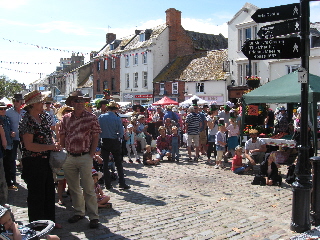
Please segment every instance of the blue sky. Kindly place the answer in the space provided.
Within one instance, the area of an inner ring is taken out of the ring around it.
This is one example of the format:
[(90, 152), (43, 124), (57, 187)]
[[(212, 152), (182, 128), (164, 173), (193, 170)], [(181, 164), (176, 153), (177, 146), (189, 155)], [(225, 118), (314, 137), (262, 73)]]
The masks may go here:
[[(117, 34), (117, 38), (119, 38), (133, 34), (135, 29), (143, 29), (156, 26), (165, 22), (165, 11), (169, 8), (175, 8), (182, 12), (182, 24), (185, 29), (199, 32), (215, 34), (221, 33), (227, 37), (227, 23), (246, 2), (241, 0), (229, 0), (225, 1), (207, 0), (188, 1), (184, 0), (163, 0), (159, 1), (133, 0), (112, 1), (107, 0), (0, 0), (0, 75), (4, 74), (11, 79), (15, 79), (26, 84), (29, 84), (40, 78), (39, 72), (42, 78), (54, 71), (61, 57), (65, 58), (70, 57), (72, 51), (82, 53), (88, 53), (93, 50), (100, 50), (105, 43), (105, 35), (108, 31)], [(262, 0), (247, 1), (259, 7), (264, 8), (293, 3), (300, 1), (294, 0)], [(320, 1), (311, 1), (311, 22), (320, 22)], [(86, 62), (90, 58), (86, 56)]]

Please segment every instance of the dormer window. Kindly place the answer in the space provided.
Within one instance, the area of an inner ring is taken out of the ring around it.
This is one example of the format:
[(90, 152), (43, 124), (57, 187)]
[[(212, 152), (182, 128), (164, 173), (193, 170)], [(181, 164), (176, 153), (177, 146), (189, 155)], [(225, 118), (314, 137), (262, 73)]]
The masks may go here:
[(114, 44), (110, 44), (110, 50), (114, 50)]
[(145, 33), (141, 33), (139, 36), (140, 38), (140, 42), (146, 41), (145, 40)]

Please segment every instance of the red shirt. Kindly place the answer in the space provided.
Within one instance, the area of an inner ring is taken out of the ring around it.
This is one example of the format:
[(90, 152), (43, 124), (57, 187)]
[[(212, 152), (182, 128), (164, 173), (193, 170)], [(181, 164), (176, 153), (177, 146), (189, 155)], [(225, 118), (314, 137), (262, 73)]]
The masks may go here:
[(60, 131), (60, 135), (65, 135), (65, 147), (68, 152), (75, 153), (89, 152), (92, 142), (92, 135), (101, 133), (101, 129), (98, 121), (95, 115), (86, 111), (83, 111), (80, 118), (76, 118), (73, 112), (67, 114), (63, 117), (59, 131)]
[(233, 172), (236, 168), (233, 166), (242, 166), (242, 156), (235, 155), (232, 159), (232, 165), (231, 169)]

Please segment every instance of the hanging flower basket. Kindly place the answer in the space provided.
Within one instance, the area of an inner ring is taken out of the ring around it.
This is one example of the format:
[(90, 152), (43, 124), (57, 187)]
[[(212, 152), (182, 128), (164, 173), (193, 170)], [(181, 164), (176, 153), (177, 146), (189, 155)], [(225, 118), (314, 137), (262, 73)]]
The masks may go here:
[(248, 87), (253, 88), (258, 88), (260, 84), (260, 79), (262, 78), (255, 76), (247, 76), (246, 79)]

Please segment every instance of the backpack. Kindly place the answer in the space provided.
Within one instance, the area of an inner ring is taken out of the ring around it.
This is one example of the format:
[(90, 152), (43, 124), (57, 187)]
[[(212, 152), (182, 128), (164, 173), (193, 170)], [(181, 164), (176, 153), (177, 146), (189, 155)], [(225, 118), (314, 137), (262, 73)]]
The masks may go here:
[(294, 164), (290, 166), (289, 165), (287, 175), (285, 180), (288, 184), (292, 184), (295, 180), (296, 174), (295, 176), (294, 170), (295, 172), (295, 166)]

